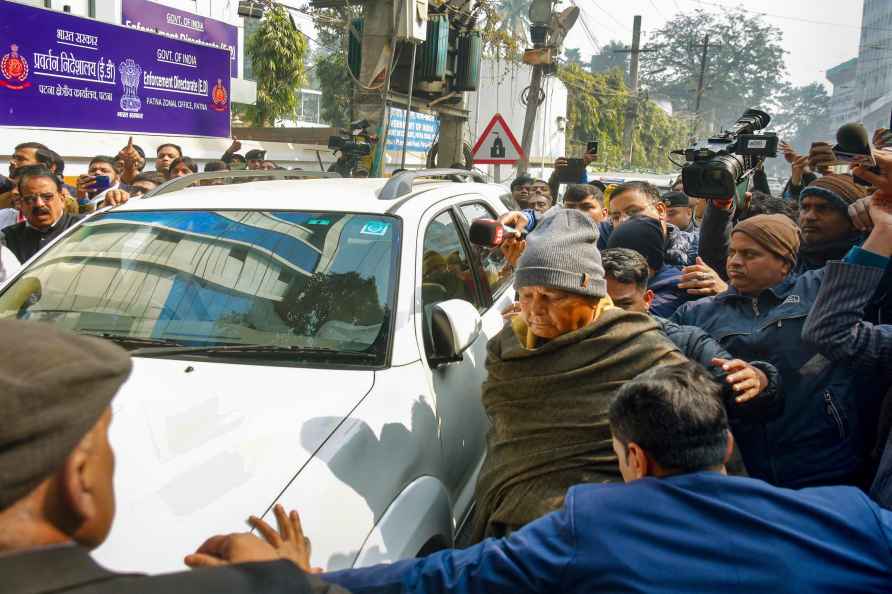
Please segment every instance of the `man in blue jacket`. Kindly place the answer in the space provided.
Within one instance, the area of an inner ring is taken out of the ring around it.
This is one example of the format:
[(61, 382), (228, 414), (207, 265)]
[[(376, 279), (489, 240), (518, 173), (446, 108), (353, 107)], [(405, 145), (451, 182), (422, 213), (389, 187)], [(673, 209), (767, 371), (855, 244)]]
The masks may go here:
[(764, 360), (774, 365), (780, 374), (784, 392), (785, 410), (778, 419), (735, 433), (748, 471), (751, 475), (776, 485), (794, 488), (833, 484), (861, 484), (865, 481), (867, 437), (881, 395), (868, 375), (854, 373), (850, 367), (833, 363), (801, 339), (803, 325), (820, 288), (823, 270), (813, 271), (798, 276), (792, 272), (799, 246), (799, 229), (785, 215), (759, 215), (740, 222), (732, 231), (727, 266), (731, 287), (720, 295), (685, 304), (672, 316), (672, 321), (684, 325), (700, 327), (711, 335), (735, 357), (745, 360)]
[(660, 325), (667, 336), (689, 360), (700, 363), (715, 380), (724, 386), (723, 396), (732, 428), (741, 423), (769, 420), (778, 416), (783, 410), (782, 388), (777, 370), (769, 363), (762, 361), (747, 362), (733, 357), (713, 338), (700, 328), (680, 325), (653, 314), (651, 307), (654, 300), (654, 292), (648, 288), (649, 267), (644, 257), (634, 250), (622, 248), (613, 248), (602, 252), (602, 262), (604, 267), (608, 294), (616, 307), (627, 310), (651, 315)]
[[(792, 491), (747, 478), (726, 476), (723, 465), (733, 444), (718, 387), (696, 363), (658, 367), (625, 384), (608, 410), (613, 446), (625, 484), (585, 484), (571, 488), (562, 508), (501, 539), (490, 539), (464, 550), (445, 550), (421, 559), (325, 574), (320, 577), (359, 594), (384, 593), (523, 594), (527, 593), (660, 592), (878, 592), (892, 592), (892, 513), (878, 507), (856, 488), (836, 487)], [(292, 515), (284, 543), (267, 525), (262, 533), (279, 545), (279, 553), (308, 570), (307, 549), (296, 515)], [(226, 537), (216, 537), (206, 549), (225, 550)]]
[[(853, 247), (841, 262), (827, 262), (822, 286), (803, 331), (803, 340), (835, 363), (851, 366), (857, 372), (880, 378), (883, 387), (892, 384), (892, 324), (874, 324), (866, 321), (868, 304), (882, 281), (892, 261), (892, 193), (886, 195), (881, 188), (873, 198), (868, 209), (873, 229), (862, 246)], [(892, 507), (892, 420), (889, 413), (892, 390), (886, 396), (883, 413), (879, 414), (879, 430), (873, 457), (879, 460), (878, 469), (869, 494), (884, 507)], [(892, 158), (880, 157), (881, 165), (891, 170), (885, 179), (862, 169), (859, 174), (874, 177), (874, 183), (892, 188)]]

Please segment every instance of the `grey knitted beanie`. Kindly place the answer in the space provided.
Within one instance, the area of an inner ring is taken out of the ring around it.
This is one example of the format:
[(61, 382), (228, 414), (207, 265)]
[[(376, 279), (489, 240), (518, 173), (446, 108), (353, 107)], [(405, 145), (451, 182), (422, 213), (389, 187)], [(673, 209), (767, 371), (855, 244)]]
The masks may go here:
[(604, 268), (596, 245), (599, 235), (597, 226), (589, 216), (577, 210), (554, 207), (547, 211), (527, 238), (527, 245), (518, 262), (515, 277), (515, 287), (542, 286), (593, 297), (603, 297), (607, 294)]

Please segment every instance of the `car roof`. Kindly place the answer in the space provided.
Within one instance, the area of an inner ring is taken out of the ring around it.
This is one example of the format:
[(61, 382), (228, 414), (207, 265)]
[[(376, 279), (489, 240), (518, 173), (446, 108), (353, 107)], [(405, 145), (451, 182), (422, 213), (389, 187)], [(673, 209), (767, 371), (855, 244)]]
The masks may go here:
[(379, 200), (378, 196), (388, 180), (383, 178), (348, 179), (341, 178), (257, 181), (224, 185), (193, 187), (129, 202), (116, 208), (116, 211), (235, 209), (254, 210), (296, 210), (346, 212), (358, 212), (384, 214), (409, 199), (421, 195), (432, 189), (454, 186), (457, 194), (486, 185), (435, 180), (421, 180), (416, 183), (411, 193), (394, 200)]

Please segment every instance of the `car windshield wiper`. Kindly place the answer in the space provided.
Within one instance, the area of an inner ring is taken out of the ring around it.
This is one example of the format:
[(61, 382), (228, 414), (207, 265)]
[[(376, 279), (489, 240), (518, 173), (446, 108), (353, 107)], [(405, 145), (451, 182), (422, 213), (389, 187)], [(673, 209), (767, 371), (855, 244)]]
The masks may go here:
[(149, 347), (136, 349), (130, 353), (135, 356), (160, 356), (182, 354), (253, 354), (293, 355), (309, 357), (338, 357), (359, 358), (365, 360), (374, 360), (378, 357), (373, 353), (317, 347), (304, 347), (293, 345), (236, 345), (175, 346), (167, 347), (162, 346), (157, 348)]
[(161, 348), (174, 347), (183, 347), (182, 343), (171, 339), (139, 337), (132, 336), (107, 332), (79, 332), (79, 334), (84, 335), (102, 338), (118, 343), (133, 345), (137, 347), (157, 347)]

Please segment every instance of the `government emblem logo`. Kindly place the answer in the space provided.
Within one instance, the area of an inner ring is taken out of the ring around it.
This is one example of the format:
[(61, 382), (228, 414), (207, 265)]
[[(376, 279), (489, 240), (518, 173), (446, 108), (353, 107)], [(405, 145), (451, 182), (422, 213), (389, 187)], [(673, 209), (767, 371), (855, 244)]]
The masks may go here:
[(226, 110), (228, 97), (228, 93), (222, 83), (222, 79), (218, 79), (217, 82), (212, 91), (212, 109), (222, 112)]
[(120, 108), (126, 112), (138, 112), (141, 108), (141, 101), (137, 93), (142, 77), (142, 68), (132, 59), (128, 58), (119, 64), (118, 69), (119, 74), (125, 93), (120, 100)]
[(10, 52), (5, 54), (0, 61), (0, 73), (3, 77), (0, 81), (0, 87), (5, 87), (11, 90), (21, 90), (30, 87), (31, 83), (26, 81), (29, 73), (29, 66), (27, 60), (18, 53), (19, 46), (13, 43), (10, 47)]

